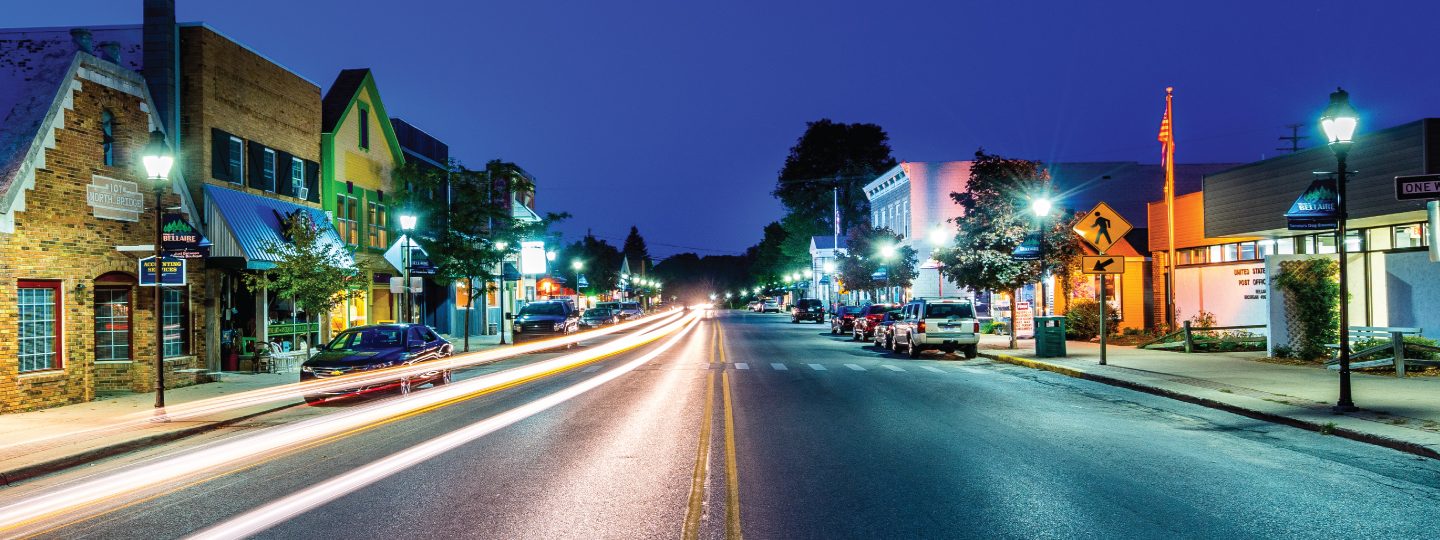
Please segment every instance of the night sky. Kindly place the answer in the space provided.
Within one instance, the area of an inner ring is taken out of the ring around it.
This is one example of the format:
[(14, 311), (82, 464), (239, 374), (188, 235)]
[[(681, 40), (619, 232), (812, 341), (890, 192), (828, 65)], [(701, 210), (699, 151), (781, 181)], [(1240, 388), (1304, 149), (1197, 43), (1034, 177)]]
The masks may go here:
[[(341, 68), (371, 67), (388, 110), (447, 142), (456, 158), (477, 167), (493, 157), (516, 162), (538, 176), (540, 210), (571, 212), (575, 217), (562, 228), (571, 239), (587, 230), (618, 245), (631, 224), (638, 225), (653, 255), (735, 253), (758, 241), (761, 227), (782, 214), (769, 192), (788, 150), (810, 119), (877, 123), (889, 131), (896, 159), (912, 161), (968, 159), (978, 147), (1011, 156), (1060, 161), (1134, 160), (1157, 163), (1164, 86), (1176, 86), (1177, 162), (1244, 162), (1274, 155), (1287, 124), (1303, 122), (1315, 136), (1314, 120), (1337, 83), (1346, 87), (1363, 116), (1361, 132), (1440, 114), (1440, 74), (1436, 59), (1440, 3), (1425, 1), (1206, 1), (1202, 2), (842, 1), (436, 1), (247, 0), (242, 2), (180, 0), (179, 21), (204, 21), (326, 88)], [(129, 24), (141, 21), (141, 0), (6, 2), (3, 27)]]

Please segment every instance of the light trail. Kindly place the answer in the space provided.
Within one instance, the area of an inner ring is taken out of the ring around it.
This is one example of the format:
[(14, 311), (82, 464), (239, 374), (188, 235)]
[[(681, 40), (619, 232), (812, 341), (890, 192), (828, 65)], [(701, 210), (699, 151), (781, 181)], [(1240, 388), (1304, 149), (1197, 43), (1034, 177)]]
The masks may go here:
[(0, 461), (31, 454), (38, 451), (133, 430), (151, 428), (158, 422), (193, 420), (205, 416), (278, 402), (301, 400), (304, 396), (365, 386), (441, 369), (455, 370), (486, 364), (584, 341), (643, 326), (641, 334), (653, 330), (682, 315), (678, 309), (664, 314), (561, 337), (518, 344), (506, 348), (457, 354), (443, 359), (352, 374), (342, 377), (316, 379), (264, 388), (171, 406), (167, 408), (128, 415), (116, 423), (9, 443), (0, 443)]
[(680, 330), (697, 318), (696, 313), (679, 318), (665, 317), (669, 322), (641, 333), (621, 337), (593, 348), (481, 376), (425, 391), (291, 424), (261, 430), (251, 434), (168, 454), (147, 462), (74, 483), (25, 495), (24, 500), (0, 507), (0, 532), (10, 536), (13, 530), (36, 526), (45, 521), (132, 493), (162, 485), (226, 466), (275, 455), (310, 442), (342, 435), (401, 417), (410, 416), (467, 399), (489, 391), (511, 387), (551, 375), (652, 342)]
[(339, 498), (441, 454), (563, 403), (638, 368), (674, 346), (698, 324), (698, 317), (687, 317), (684, 329), (654, 350), (604, 373), (549, 395), (389, 456), (360, 468), (277, 500), (188, 536), (194, 539), (237, 539), (249, 537), (295, 516)]

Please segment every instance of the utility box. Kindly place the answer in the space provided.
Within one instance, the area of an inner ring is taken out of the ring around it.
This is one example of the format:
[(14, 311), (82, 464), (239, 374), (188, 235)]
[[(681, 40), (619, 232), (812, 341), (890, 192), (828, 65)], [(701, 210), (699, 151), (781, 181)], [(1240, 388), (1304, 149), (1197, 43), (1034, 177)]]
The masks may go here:
[(1064, 357), (1067, 355), (1066, 348), (1066, 317), (1035, 317), (1035, 353), (1037, 357), (1046, 358)]

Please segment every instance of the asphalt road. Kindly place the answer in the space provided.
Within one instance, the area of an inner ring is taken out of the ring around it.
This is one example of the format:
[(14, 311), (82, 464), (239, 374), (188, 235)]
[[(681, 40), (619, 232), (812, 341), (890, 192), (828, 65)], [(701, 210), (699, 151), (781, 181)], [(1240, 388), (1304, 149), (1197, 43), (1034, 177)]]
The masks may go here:
[(662, 346), (656, 343), (577, 369), (365, 429), (129, 503), (105, 514), (44, 532), (54, 538), (179, 538), (216, 524), (254, 518), (252, 509), (355, 471), (380, 460), (611, 373), (615, 380), (375, 481), (328, 496), (259, 534), (263, 538), (355, 537), (576, 538), (931, 538), (991, 537), (1018, 538), (1434, 538), (1440, 522), (1440, 462), (1054, 374), (931, 354), (914, 361), (828, 335), (828, 325), (790, 324), (786, 316), (732, 312), (705, 319), (658, 356), (631, 372), (614, 371)]

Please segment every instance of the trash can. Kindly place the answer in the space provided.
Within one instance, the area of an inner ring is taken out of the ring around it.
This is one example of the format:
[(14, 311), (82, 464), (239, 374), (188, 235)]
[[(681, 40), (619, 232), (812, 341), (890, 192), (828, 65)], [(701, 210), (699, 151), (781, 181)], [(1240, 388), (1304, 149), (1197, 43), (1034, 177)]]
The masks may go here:
[(1065, 317), (1035, 317), (1035, 353), (1038, 358), (1066, 357), (1066, 342)]

